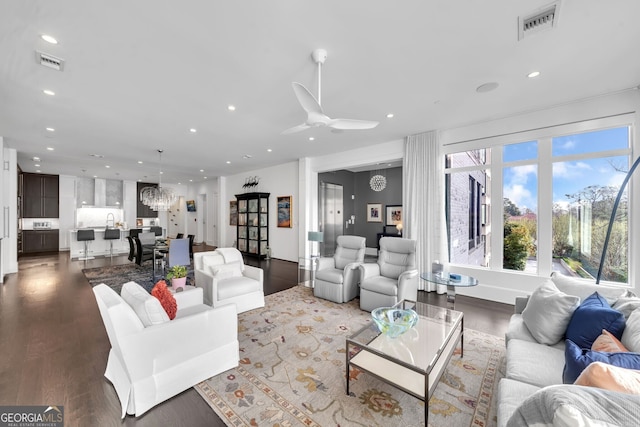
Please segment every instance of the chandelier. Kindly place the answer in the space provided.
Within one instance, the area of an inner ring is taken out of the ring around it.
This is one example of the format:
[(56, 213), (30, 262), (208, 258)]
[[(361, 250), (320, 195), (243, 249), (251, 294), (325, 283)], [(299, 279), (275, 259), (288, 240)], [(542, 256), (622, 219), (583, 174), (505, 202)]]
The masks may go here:
[(171, 188), (163, 188), (161, 183), (162, 169), (162, 156), (163, 150), (157, 149), (160, 159), (159, 186), (149, 186), (142, 189), (140, 193), (140, 199), (143, 204), (155, 211), (166, 211), (170, 209), (172, 205), (176, 202), (177, 198), (174, 192)]
[(370, 186), (373, 191), (379, 192), (385, 189), (387, 184), (386, 177), (378, 172), (370, 178)]

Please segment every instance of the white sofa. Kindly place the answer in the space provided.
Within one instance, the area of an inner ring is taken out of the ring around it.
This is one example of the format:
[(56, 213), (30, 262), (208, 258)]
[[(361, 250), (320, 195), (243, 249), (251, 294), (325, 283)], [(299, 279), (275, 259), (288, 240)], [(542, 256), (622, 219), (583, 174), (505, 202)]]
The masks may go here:
[(123, 419), (128, 414), (140, 416), (154, 406), (211, 377), (237, 366), (239, 362), (239, 345), (237, 337), (237, 316), (234, 305), (214, 309), (203, 303), (202, 290), (194, 288), (174, 295), (177, 303), (176, 319), (170, 320), (158, 300), (135, 282), (124, 284), (120, 295), (103, 283), (92, 288), (112, 347), (109, 353), (105, 376), (113, 385), (121, 403)]
[(194, 253), (194, 273), (196, 286), (203, 289), (205, 303), (214, 307), (230, 304), (235, 304), (238, 313), (265, 306), (263, 283), (263, 270), (255, 267), (244, 264), (242, 255), (236, 248), (219, 248), (214, 251), (198, 252)]
[[(630, 351), (640, 352), (640, 298), (635, 298), (633, 293), (622, 288), (609, 287), (570, 278), (554, 273), (551, 280), (557, 289), (569, 297), (562, 296), (568, 303), (564, 308), (557, 305), (560, 298), (552, 292), (548, 293), (549, 299), (543, 302), (545, 307), (558, 307), (557, 313), (542, 310), (538, 313), (533, 312), (534, 308), (533, 297), (523, 297), (516, 300), (515, 314), (511, 318), (506, 336), (506, 374), (499, 384), (498, 401), (498, 427), (568, 425), (600, 426), (605, 425), (636, 425), (640, 417), (640, 396), (571, 384), (563, 384), (563, 371), (565, 367), (565, 335), (567, 326), (558, 313), (563, 311), (574, 312), (577, 305), (596, 291), (615, 309), (623, 313), (627, 321), (621, 341)], [(545, 331), (536, 331), (536, 325), (543, 325), (550, 330), (557, 328), (562, 336), (555, 344), (540, 336), (540, 332), (545, 335)], [(530, 312), (522, 316), (527, 306)], [(538, 339), (547, 340), (547, 344), (539, 342)], [(534, 332), (527, 327), (527, 322), (533, 328)], [(543, 299), (538, 299), (538, 306)], [(572, 303), (571, 296), (575, 297)]]

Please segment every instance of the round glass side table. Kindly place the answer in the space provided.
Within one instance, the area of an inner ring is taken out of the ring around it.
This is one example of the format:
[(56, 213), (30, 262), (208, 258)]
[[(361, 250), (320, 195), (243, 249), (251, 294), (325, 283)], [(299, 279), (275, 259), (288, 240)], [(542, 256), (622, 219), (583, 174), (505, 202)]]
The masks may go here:
[(471, 287), (479, 285), (479, 281), (473, 277), (459, 274), (448, 273), (440, 272), (436, 273), (428, 272), (424, 272), (419, 276), (424, 280), (441, 285), (445, 285), (447, 288), (447, 302), (448, 308), (453, 309), (455, 308), (455, 303), (456, 287)]

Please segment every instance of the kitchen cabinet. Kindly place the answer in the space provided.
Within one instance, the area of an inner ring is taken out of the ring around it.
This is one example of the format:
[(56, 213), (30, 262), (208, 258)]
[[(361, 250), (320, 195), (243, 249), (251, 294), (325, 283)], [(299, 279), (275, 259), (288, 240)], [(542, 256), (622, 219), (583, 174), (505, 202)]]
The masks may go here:
[(59, 181), (57, 175), (51, 175), (23, 173), (22, 177), (23, 195), (22, 200), (23, 204), (22, 217), (27, 218), (59, 218)]
[(59, 248), (59, 230), (22, 230), (22, 253), (47, 252), (58, 252)]
[(255, 193), (236, 194), (238, 210), (237, 239), (238, 250), (244, 254), (262, 258), (266, 257), (269, 240), (269, 206), (268, 201), (270, 193)]

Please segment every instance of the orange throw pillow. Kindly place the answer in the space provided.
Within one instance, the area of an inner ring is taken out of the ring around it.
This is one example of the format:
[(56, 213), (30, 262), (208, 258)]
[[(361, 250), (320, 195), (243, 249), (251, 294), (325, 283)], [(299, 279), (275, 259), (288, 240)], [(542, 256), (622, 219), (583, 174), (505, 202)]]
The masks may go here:
[(167, 287), (165, 280), (159, 280), (156, 284), (150, 293), (159, 300), (162, 306), (166, 312), (170, 320), (172, 320), (175, 318), (177, 310), (177, 303), (174, 296), (171, 293)]
[(603, 328), (601, 335), (593, 342), (591, 349), (592, 351), (613, 353), (614, 352), (628, 352), (624, 345), (613, 335), (609, 332)]

